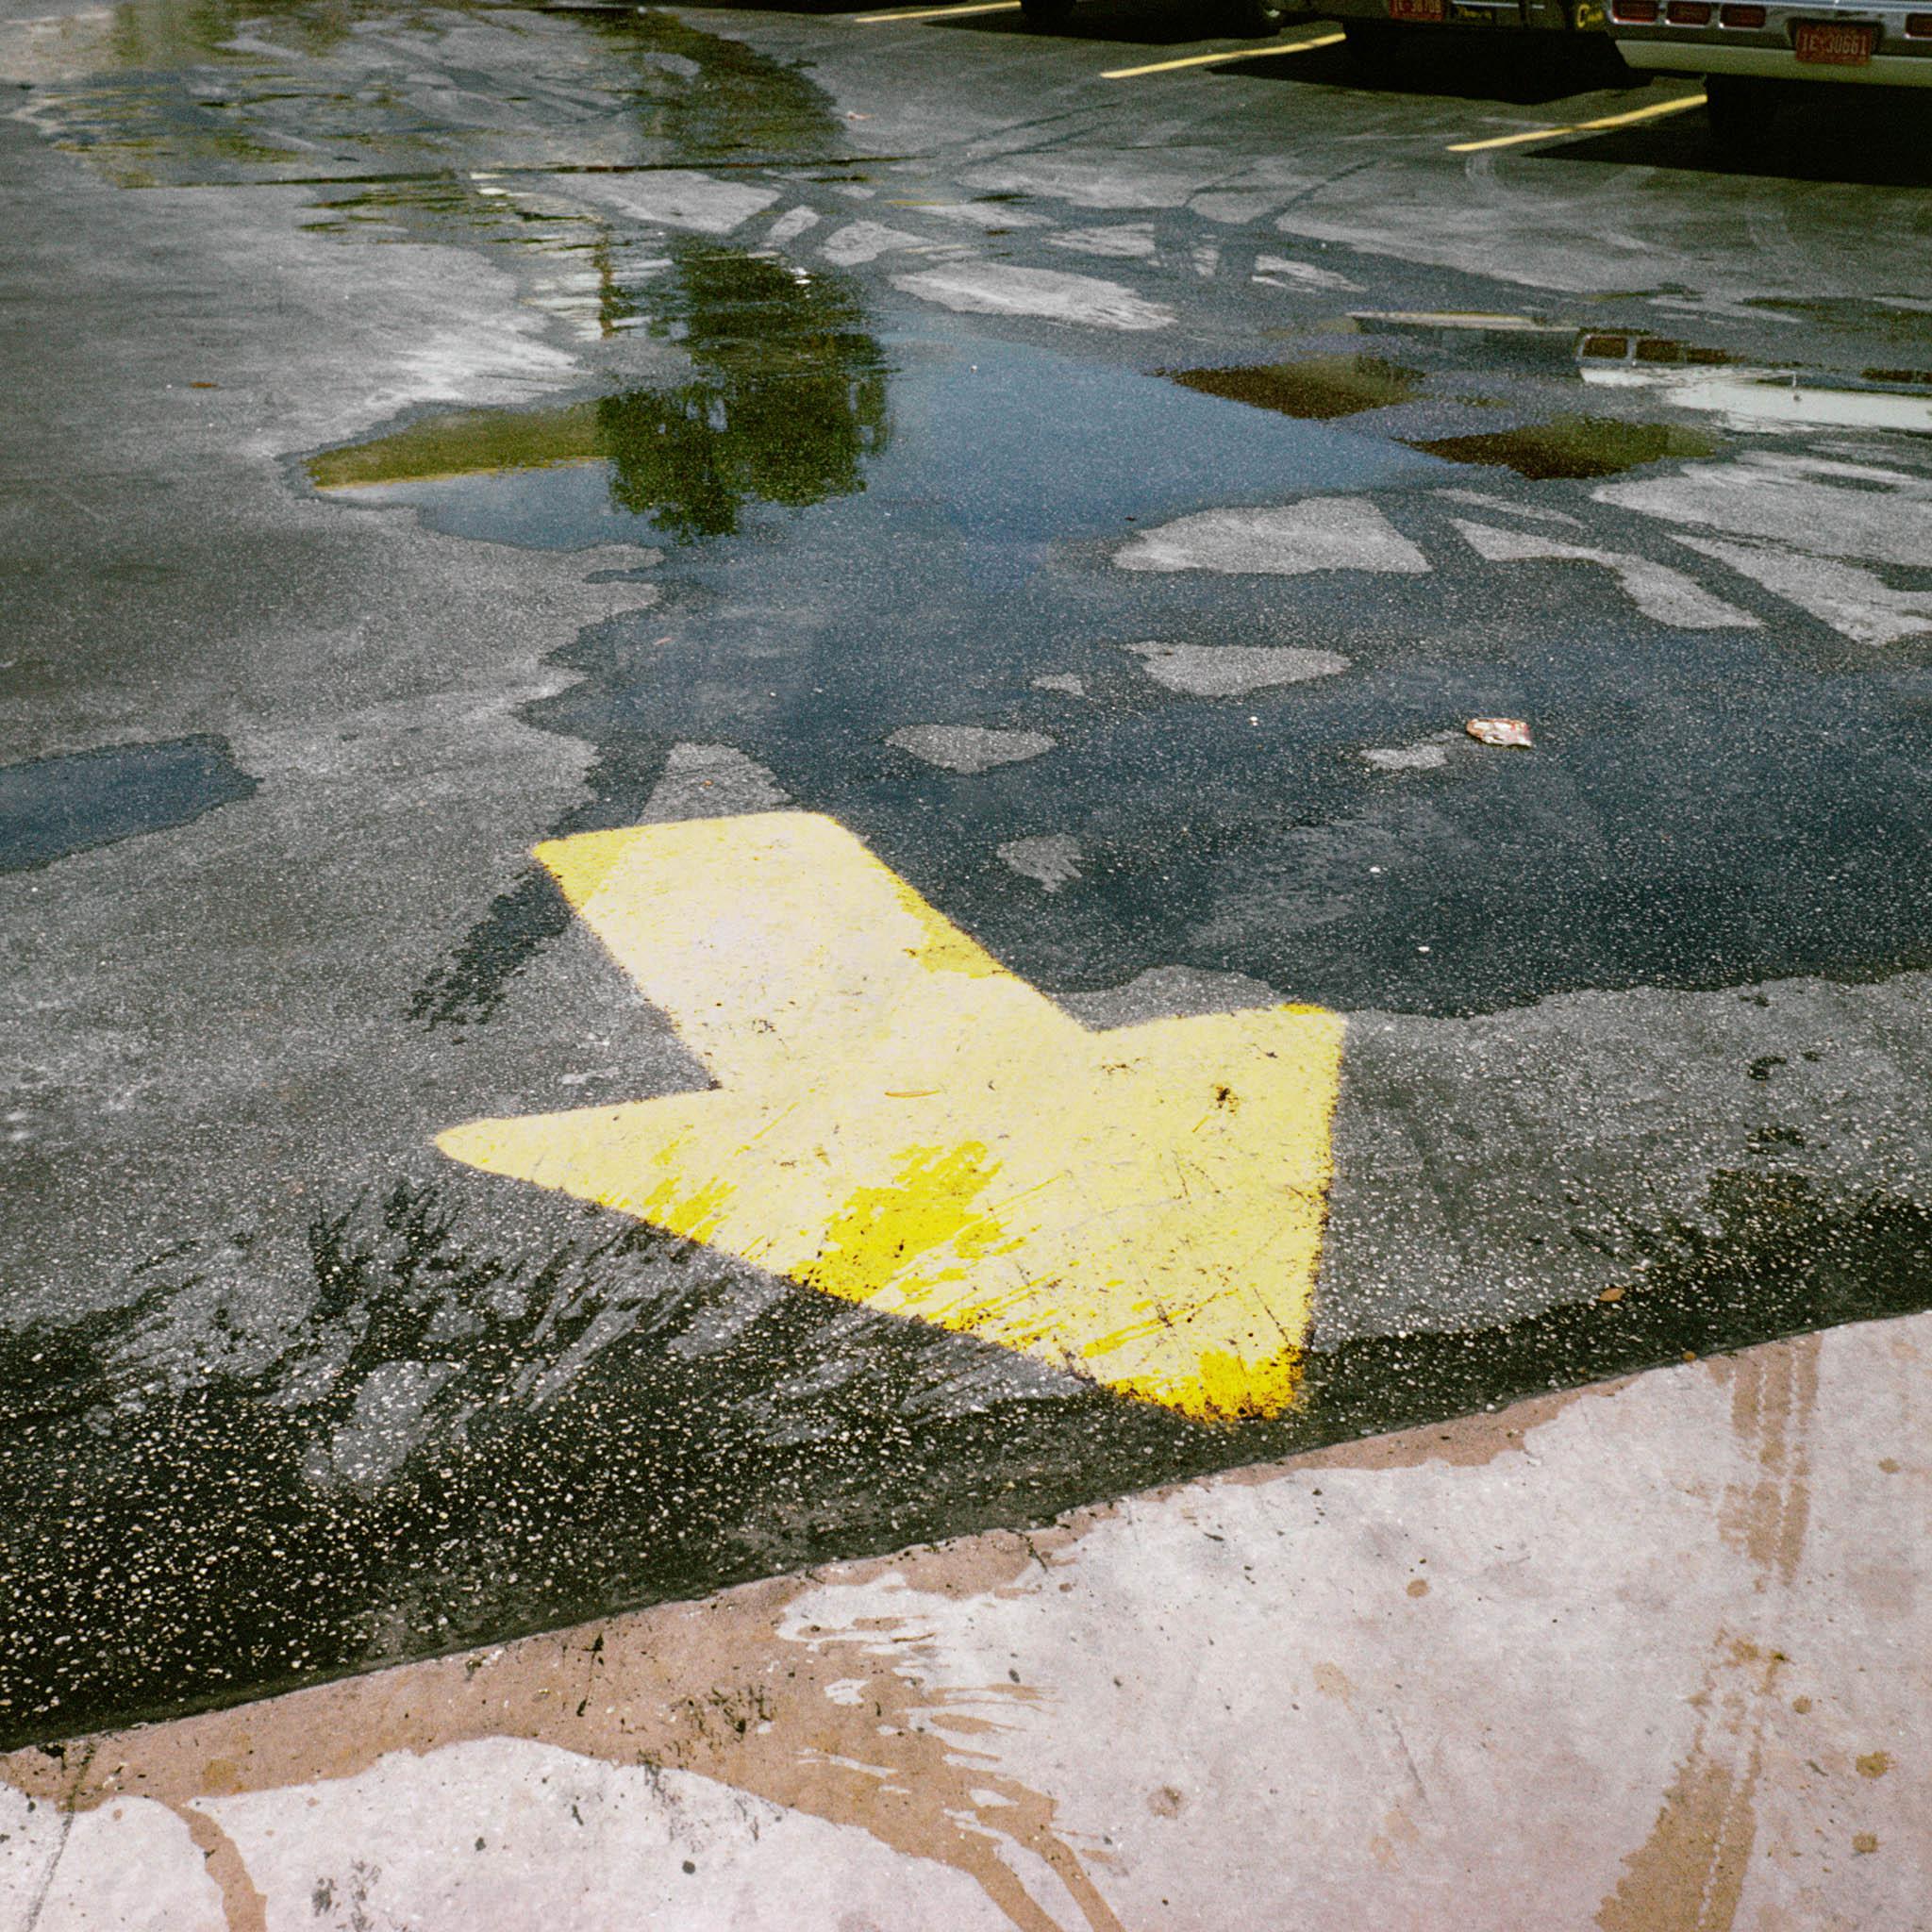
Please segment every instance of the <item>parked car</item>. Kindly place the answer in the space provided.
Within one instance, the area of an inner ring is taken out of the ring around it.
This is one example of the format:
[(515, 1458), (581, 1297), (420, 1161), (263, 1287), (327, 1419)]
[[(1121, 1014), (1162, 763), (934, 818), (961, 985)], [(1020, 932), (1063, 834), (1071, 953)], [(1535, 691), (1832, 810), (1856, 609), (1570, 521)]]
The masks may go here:
[(1404, 45), (1447, 31), (1523, 33), (1535, 38), (1518, 46), (1531, 54), (1555, 49), (1560, 37), (1598, 33), (1606, 26), (1605, 0), (1310, 0), (1305, 10), (1341, 22), (1352, 57), (1370, 69), (1386, 67)]
[(1611, 34), (1628, 64), (1640, 70), (1705, 75), (1709, 120), (1719, 140), (1729, 144), (1752, 144), (1763, 139), (1782, 104), (1799, 84), (1845, 83), (1885, 87), (1932, 87), (1932, 0), (1610, 0)]

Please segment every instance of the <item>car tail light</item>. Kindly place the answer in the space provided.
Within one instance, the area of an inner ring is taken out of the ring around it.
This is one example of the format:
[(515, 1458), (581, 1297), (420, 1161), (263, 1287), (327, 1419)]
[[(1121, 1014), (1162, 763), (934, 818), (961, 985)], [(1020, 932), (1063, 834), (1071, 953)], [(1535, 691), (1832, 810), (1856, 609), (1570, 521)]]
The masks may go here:
[(1907, 15), (1905, 25), (1905, 32), (1907, 38), (1932, 39), (1932, 13)]
[(1657, 21), (1659, 10), (1658, 0), (1612, 0), (1612, 16), (1617, 22), (1631, 24), (1650, 24)]
[(1757, 29), (1764, 27), (1768, 18), (1766, 7), (1757, 5), (1724, 5), (1720, 16), (1722, 25), (1727, 28)]
[(1690, 26), (1705, 26), (1711, 22), (1715, 9), (1708, 0), (1671, 0), (1665, 13), (1670, 24)]

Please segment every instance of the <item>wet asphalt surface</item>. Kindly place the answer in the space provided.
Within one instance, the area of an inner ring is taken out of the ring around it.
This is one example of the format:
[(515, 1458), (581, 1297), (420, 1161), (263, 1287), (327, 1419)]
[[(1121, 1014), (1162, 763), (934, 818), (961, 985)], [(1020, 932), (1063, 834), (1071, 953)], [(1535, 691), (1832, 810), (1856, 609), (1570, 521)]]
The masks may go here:
[[(1540, 76), (1457, 46), (1367, 84), (1340, 47), (1113, 82), (1102, 71), (1212, 49), (1189, 8), (1096, 0), (1053, 35), (1004, 15), (891, 26), (804, 10), (132, 3), (108, 12), (15, 0), (0, 16), (0, 890), (7, 897), (0, 1744), (216, 1701), (849, 1554), (1043, 1516), (1128, 1488), (1932, 1298), (1925, 811), (1932, 760), (1932, 220), (1917, 108), (1794, 115), (1775, 165), (1726, 162), (1693, 112), (1469, 155), (1451, 146), (1660, 103), (1584, 56)], [(677, 1091), (706, 1075), (580, 929), (527, 850), (546, 836), (791, 801), (850, 824), (946, 915), (1091, 1024), (1299, 998), (1350, 1016), (1327, 1245), (1303, 1403), (1283, 1422), (1205, 1429), (967, 1341), (842, 1306), (651, 1230), (441, 1161), (430, 1140), (458, 1120)], [(1480, 747), (1460, 727), (1491, 713), (1530, 721), (1530, 751)], [(1324, 504), (1322, 543), (1268, 512)]]

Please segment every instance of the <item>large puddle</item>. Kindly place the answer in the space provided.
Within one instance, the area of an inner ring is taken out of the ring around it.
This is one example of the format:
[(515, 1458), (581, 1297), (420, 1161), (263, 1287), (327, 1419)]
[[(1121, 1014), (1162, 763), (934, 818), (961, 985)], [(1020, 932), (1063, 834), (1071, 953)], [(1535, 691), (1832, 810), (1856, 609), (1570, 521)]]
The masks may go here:
[[(1475, 480), (1491, 523), (1528, 488), (1708, 458), (1720, 439), (1706, 427), (1578, 413), (1410, 446), (1375, 429), (1375, 409), (1422, 401), (1431, 359), (1324, 355), (1239, 369), (1144, 370), (908, 310), (870, 311), (850, 279), (708, 243), (682, 243), (639, 299), (641, 320), (691, 356), (687, 379), (528, 409), (440, 414), (310, 459), (312, 482), (341, 504), (406, 506), (438, 528), (512, 544), (568, 547), (620, 541), (663, 552), (658, 606), (591, 629), (560, 658), (579, 678), (531, 719), (598, 746), (592, 798), (558, 830), (636, 822), (676, 746), (730, 747), (807, 808), (834, 814), (1030, 981), (1072, 991), (1175, 964), (1237, 973), (1336, 1008), (1473, 1012), (1586, 987), (1735, 984), (1760, 976), (1892, 971), (1924, 953), (1911, 868), (1895, 829), (1925, 791), (1915, 724), (1882, 676), (1835, 674), (1834, 646), (1727, 601), (1748, 594), (1575, 488), (1562, 494), (1579, 532), (1515, 536), (1499, 562), (1463, 533)], [(500, 984), (552, 931), (539, 880), (483, 913), (461, 956), (491, 962), (458, 1000), (425, 991), (425, 1018), (487, 1017)], [(1616, 572), (1656, 565), (1737, 615), (1691, 632), (1645, 614)], [(1277, 568), (1251, 561), (1267, 512), (1313, 502), (1342, 552)], [(1482, 754), (1459, 727), (1486, 711), (1533, 720), (1533, 753)]]
[(739, 533), (767, 510), (796, 510), (875, 487), (896, 499), (876, 514), (880, 548), (936, 521), (984, 543), (1025, 552), (1084, 537), (1130, 534), (1134, 525), (1202, 506), (1354, 488), (1428, 469), (1428, 461), (1389, 443), (1262, 414), (1190, 381), (1176, 388), (1151, 376), (1043, 349), (985, 341), (940, 324), (869, 333), (857, 293), (844, 276), (703, 244), (675, 245), (671, 275), (654, 285), (650, 329), (681, 344), (695, 367), (691, 381), (532, 408), (447, 412), (310, 458), (307, 473), (317, 487), (349, 504), (412, 508), (433, 527), (470, 537), (553, 549), (622, 541), (688, 543)]

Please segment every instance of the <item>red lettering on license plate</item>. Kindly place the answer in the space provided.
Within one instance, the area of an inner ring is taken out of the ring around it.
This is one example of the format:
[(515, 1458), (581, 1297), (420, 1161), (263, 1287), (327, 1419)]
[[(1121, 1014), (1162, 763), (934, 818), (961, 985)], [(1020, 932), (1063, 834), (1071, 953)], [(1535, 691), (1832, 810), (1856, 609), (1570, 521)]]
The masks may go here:
[(1793, 29), (1793, 47), (1798, 62), (1819, 64), (1864, 64), (1872, 58), (1876, 34), (1872, 26), (1819, 23), (1799, 23)]
[(1446, 0), (1389, 0), (1389, 13), (1391, 20), (1427, 23), (1442, 23), (1446, 17)]

